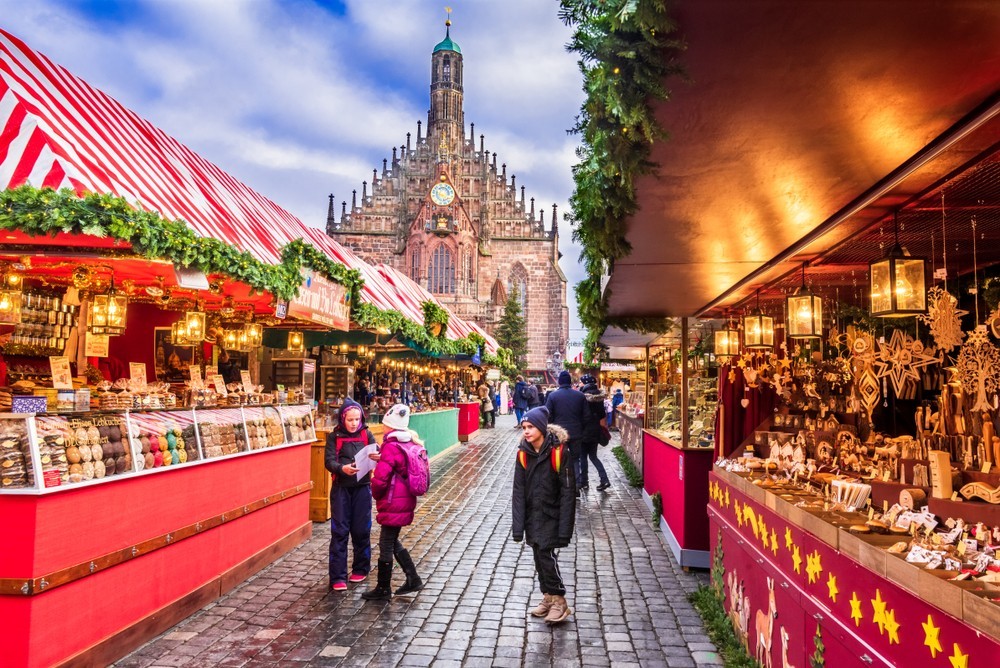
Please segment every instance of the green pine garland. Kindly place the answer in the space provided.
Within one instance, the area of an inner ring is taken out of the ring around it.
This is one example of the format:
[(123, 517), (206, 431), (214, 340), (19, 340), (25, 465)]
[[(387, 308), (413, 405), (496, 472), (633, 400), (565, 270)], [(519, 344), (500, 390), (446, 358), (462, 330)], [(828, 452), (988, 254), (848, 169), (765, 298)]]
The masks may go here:
[[(566, 216), (574, 226), (573, 238), (584, 246), (580, 257), (588, 277), (575, 287), (581, 323), (589, 330), (588, 354), (600, 352), (597, 343), (608, 324), (607, 295), (601, 295), (601, 276), (613, 270), (614, 262), (632, 251), (625, 235), (625, 222), (637, 209), (634, 185), (636, 177), (650, 172), (654, 166), (649, 159), (652, 143), (668, 137), (653, 115), (652, 102), (669, 99), (670, 93), (663, 83), (667, 77), (684, 74), (677, 58), (686, 45), (677, 35), (677, 26), (667, 14), (666, 0), (560, 0), (560, 19), (576, 28), (568, 49), (580, 54), (580, 68), (583, 75), (586, 98), (573, 131), (583, 136), (583, 144), (578, 151), (579, 162), (573, 169), (575, 190), (570, 199), (571, 213)], [(636, 324), (630, 320), (623, 323), (627, 329)]]
[(421, 303), (422, 310), (424, 315), (424, 325), (429, 331), (435, 323), (441, 326), (437, 337), (444, 337), (449, 321), (449, 313), (433, 301), (428, 300)]
[[(502, 349), (495, 355), (485, 353), (485, 339), (475, 332), (457, 342), (433, 336), (420, 324), (414, 323), (397, 310), (384, 311), (354, 298), (364, 285), (361, 273), (336, 262), (314, 246), (301, 239), (290, 241), (280, 250), (281, 264), (268, 264), (220, 240), (198, 236), (184, 221), (165, 219), (155, 212), (135, 208), (123, 198), (107, 194), (88, 193), (79, 198), (71, 189), (55, 190), (24, 185), (15, 189), (0, 191), (0, 230), (14, 230), (33, 236), (55, 235), (60, 233), (88, 235), (127, 242), (134, 253), (146, 258), (167, 260), (182, 267), (193, 267), (206, 274), (221, 274), (283, 300), (295, 298), (302, 282), (301, 268), (306, 267), (345, 287), (351, 302), (353, 320), (366, 329), (383, 327), (409, 341), (420, 351), (432, 356), (471, 355), (480, 347), (484, 350), (482, 357), (483, 365), (500, 366), (506, 352)], [(448, 313), (438, 307), (433, 316), (447, 324)]]

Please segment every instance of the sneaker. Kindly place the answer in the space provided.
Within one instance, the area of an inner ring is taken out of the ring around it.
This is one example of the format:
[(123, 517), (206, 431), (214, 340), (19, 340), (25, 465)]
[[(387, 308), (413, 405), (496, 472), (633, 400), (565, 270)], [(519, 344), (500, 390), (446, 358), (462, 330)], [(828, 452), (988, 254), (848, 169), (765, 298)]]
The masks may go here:
[(332, 584), (331, 589), (334, 591), (346, 591), (348, 587), (347, 586), (346, 582), (341, 581), (337, 581)]
[(610, 488), (612, 484), (608, 481), (599, 484), (596, 489), (599, 491), (604, 491)]
[(368, 574), (356, 573), (352, 573), (349, 577), (349, 581), (353, 583), (357, 583), (366, 580)]

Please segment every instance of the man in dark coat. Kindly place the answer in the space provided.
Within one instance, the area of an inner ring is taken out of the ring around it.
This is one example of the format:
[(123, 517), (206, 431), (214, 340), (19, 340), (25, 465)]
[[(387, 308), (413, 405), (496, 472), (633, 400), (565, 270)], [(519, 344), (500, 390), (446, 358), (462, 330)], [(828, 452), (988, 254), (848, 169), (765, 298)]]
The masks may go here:
[(581, 377), (582, 386), (581, 390), (587, 401), (587, 410), (585, 414), (582, 441), (580, 487), (585, 488), (589, 485), (588, 464), (588, 458), (597, 470), (600, 480), (597, 490), (604, 491), (611, 486), (608, 476), (604, 467), (598, 456), (599, 441), (602, 435), (602, 427), (606, 427), (606, 416), (604, 407), (605, 393), (598, 387), (596, 379), (593, 375), (587, 374)]
[(547, 410), (542, 406), (527, 412), (521, 425), (524, 437), (519, 445), (514, 475), (512, 501), (512, 536), (515, 543), (524, 540), (531, 546), (543, 601), (530, 612), (534, 617), (544, 617), (547, 624), (563, 623), (573, 612), (565, 600), (566, 590), (559, 571), (555, 551), (568, 546), (572, 538), (575, 524), (575, 488), (571, 464), (564, 456), (567, 433), (560, 426), (549, 423)]
[(527, 382), (526, 395), (527, 409), (529, 410), (540, 406), (543, 404), (538, 386), (530, 380)]
[(522, 375), (517, 375), (513, 391), (513, 405), (517, 422), (514, 428), (521, 429), (520, 425), (523, 418), (524, 414), (528, 409), (527, 394), (527, 384)]
[(568, 446), (573, 459), (577, 485), (578, 489), (584, 487), (581, 472), (582, 439), (584, 434), (584, 422), (589, 410), (585, 396), (578, 390), (572, 388), (572, 378), (569, 372), (564, 370), (559, 374), (558, 381), (559, 388), (549, 393), (545, 406), (548, 410), (550, 422), (564, 428), (569, 434)]

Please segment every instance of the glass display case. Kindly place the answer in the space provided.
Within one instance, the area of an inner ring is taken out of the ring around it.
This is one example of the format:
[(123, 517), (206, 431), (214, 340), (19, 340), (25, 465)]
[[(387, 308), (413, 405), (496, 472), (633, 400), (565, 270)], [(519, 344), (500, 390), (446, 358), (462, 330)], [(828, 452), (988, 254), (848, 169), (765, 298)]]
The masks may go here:
[(168, 468), (187, 466), (234, 455), (244, 455), (260, 449), (311, 442), (316, 439), (314, 418), (310, 404), (180, 409), (156, 411), (99, 411), (83, 414), (0, 414), (0, 493), (36, 493), (100, 483), (127, 475), (143, 475)]

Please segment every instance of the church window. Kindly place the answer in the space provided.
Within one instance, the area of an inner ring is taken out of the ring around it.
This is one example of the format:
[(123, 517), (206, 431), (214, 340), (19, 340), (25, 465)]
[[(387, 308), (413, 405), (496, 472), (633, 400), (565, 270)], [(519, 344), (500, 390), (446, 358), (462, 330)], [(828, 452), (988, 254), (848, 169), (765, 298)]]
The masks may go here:
[(451, 252), (443, 245), (439, 245), (432, 254), (428, 268), (428, 290), (435, 294), (453, 294), (455, 290), (455, 266)]
[(517, 263), (512, 269), (508, 284), (508, 293), (512, 295), (516, 289), (521, 310), (523, 317), (527, 318), (527, 301), (528, 303), (527, 292), (528, 288), (527, 281), (527, 272), (521, 263)]
[(413, 281), (419, 283), (420, 277), (420, 248), (415, 248), (411, 250), (410, 277)]
[(451, 62), (450, 57), (443, 57), (442, 76), (442, 80), (445, 82), (449, 82), (451, 79)]

